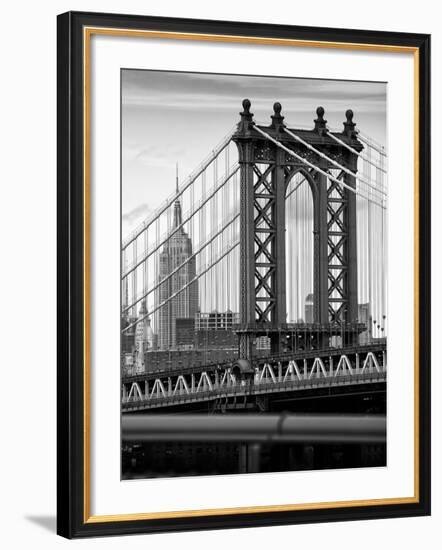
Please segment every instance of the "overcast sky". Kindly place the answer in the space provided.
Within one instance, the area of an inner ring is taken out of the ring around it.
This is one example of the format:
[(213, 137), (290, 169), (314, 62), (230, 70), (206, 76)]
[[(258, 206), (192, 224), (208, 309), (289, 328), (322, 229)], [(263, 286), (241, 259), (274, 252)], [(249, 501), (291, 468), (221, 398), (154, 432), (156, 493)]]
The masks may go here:
[(168, 196), (172, 193), (175, 185), (175, 163), (179, 164), (180, 179), (184, 179), (210, 152), (238, 121), (242, 100), (247, 97), (251, 100), (255, 120), (270, 123), (273, 103), (278, 100), (282, 105), (282, 112), (289, 127), (313, 126), (317, 106), (323, 106), (329, 126), (340, 129), (345, 118), (345, 111), (350, 108), (354, 111), (354, 121), (359, 129), (382, 144), (386, 145), (386, 83), (381, 83), (246, 76), (131, 70), (122, 70), (122, 196), (123, 236), (137, 225)]

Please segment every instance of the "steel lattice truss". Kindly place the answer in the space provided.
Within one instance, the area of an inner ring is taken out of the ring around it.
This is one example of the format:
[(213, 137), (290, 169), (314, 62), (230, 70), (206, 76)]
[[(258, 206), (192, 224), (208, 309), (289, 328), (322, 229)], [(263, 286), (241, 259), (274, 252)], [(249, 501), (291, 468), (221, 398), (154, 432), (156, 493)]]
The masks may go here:
[(275, 247), (276, 229), (275, 217), (274, 213), (276, 196), (272, 179), (274, 167), (254, 164), (253, 168), (256, 180), (254, 184), (254, 218), (255, 232), (254, 236), (255, 248), (255, 268), (254, 272), (256, 300), (255, 304), (256, 320), (260, 322), (272, 322), (276, 301), (276, 295), (273, 280), (276, 267)]
[[(329, 180), (327, 188), (327, 238), (328, 260), (328, 300), (329, 318), (330, 322), (345, 322), (348, 306), (348, 256), (347, 252), (348, 236), (347, 213), (348, 191), (335, 181)], [(332, 174), (335, 178), (339, 180), (343, 178), (344, 172), (342, 171), (337, 174)]]

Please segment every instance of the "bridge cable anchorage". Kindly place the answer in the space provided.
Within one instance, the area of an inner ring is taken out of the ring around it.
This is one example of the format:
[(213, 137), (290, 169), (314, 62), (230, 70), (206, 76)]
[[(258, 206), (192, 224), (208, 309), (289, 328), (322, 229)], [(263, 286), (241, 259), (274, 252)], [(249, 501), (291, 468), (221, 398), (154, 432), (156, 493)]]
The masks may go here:
[(363, 198), (385, 210), (386, 208), (383, 204), (364, 194), (359, 190), (355, 189), (341, 180), (337, 179), (329, 173), (326, 172), (309, 161), (296, 153), (268, 134), (255, 125), (254, 124), (254, 129), (259, 133), (295, 158), (323, 175), (327, 178), (342, 186), (350, 191), (355, 194)]
[(123, 328), (121, 332), (124, 333), (133, 327), (144, 321), (148, 317), (149, 317), (158, 310), (163, 307), (168, 303), (174, 298), (180, 294), (190, 286), (196, 282), (209, 271), (215, 266), (226, 256), (231, 252), (238, 246), (240, 242), (238, 241), (228, 247), (224, 252), (202, 271), (196, 276), (180, 288), (179, 290), (172, 294), (165, 300), (156, 306), (148, 312), (142, 316), (138, 317), (135, 321), (129, 324), (128, 326)]
[(141, 223), (122, 243), (122, 249), (124, 250), (156, 221), (173, 203), (176, 200), (181, 196), (224, 150), (230, 144), (233, 133), (236, 131), (236, 124), (230, 131), (212, 151), (208, 157), (204, 160), (201, 163), (195, 171), (188, 176), (187, 181), (174, 195), (170, 197), (154, 212)]
[(185, 225), (190, 220), (222, 189), (239, 170), (240, 168), (239, 164), (235, 164), (232, 168), (230, 173), (226, 175), (223, 179), (207, 196), (202, 199), (195, 209), (189, 214), (186, 213), (187, 217), (182, 220), (182, 222), (173, 229), (167, 230), (163, 237), (160, 237), (160, 242), (156, 242), (148, 251), (143, 254), (140, 258), (136, 257), (132, 264), (126, 267), (126, 270), (122, 273), (121, 278), (124, 279), (129, 276), (130, 273), (134, 271), (160, 248), (174, 235), (182, 229)]
[[(291, 131), (284, 127), (283, 129), (288, 135), (292, 137), (322, 158), (323, 158), (341, 170), (368, 186), (374, 191), (382, 195), (386, 196), (386, 193), (379, 188), (372, 184), (369, 179), (367, 179), (363, 176), (357, 174), (326, 155), (311, 145)], [(327, 133), (328, 137), (332, 134)]]
[(201, 244), (201, 246), (172, 271), (165, 276), (162, 280), (158, 281), (154, 286), (139, 294), (131, 304), (127, 304), (122, 310), (123, 314), (130, 310), (134, 306), (148, 296), (168, 280), (187, 264), (203, 250), (207, 247), (212, 244), (212, 242), (226, 230), (238, 219), (240, 214), (238, 212), (215, 233), (209, 236), (207, 240)]
[[(386, 174), (387, 170), (380, 165), (352, 147), (336, 136), (331, 132), (329, 128), (327, 128), (327, 135), (339, 144), (343, 146), (363, 160), (370, 164), (381, 171)], [(373, 145), (366, 143), (370, 147), (374, 148)]]

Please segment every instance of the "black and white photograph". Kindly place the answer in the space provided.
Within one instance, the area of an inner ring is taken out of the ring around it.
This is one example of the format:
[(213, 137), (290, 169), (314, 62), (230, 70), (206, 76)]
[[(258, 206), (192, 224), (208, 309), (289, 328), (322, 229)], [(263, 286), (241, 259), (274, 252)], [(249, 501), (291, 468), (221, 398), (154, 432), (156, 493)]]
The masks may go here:
[(432, 185), (432, 161), (441, 150), (442, 30), (434, 1), (422, 0), (417, 7), (372, 0), (368, 9), (349, 0), (305, 2), (166, 0), (157, 3), (132, 0), (34, 2), (22, 0), (3, 4), (2, 49), (2, 252), (3, 355), (1, 486), (2, 547), (8, 550), (62, 550), (77, 541), (80, 550), (117, 549), (265, 550), (287, 544), (322, 550), (433, 550), (442, 538), (442, 485), (438, 466), (442, 459), (442, 370), (437, 367), (437, 340), (442, 328), (442, 215), (442, 184)]
[(388, 339), (387, 252), (388, 195), (387, 86), (385, 82), (337, 80), (121, 69), (121, 423), (121, 480), (387, 466), (386, 436)]

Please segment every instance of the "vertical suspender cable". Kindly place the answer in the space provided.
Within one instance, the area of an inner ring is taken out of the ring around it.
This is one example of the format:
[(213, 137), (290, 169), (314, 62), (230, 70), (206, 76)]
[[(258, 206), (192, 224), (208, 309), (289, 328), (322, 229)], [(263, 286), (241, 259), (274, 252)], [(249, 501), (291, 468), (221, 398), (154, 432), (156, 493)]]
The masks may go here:
[[(128, 305), (127, 302), (127, 277), (126, 277), (122, 279), (121, 297), (122, 309), (123, 310)], [(121, 264), (121, 268), (123, 272), (125, 271), (126, 267), (126, 248), (123, 248), (122, 253)]]
[[(287, 308), (288, 320), (291, 321), (291, 285), (290, 281), (292, 280), (291, 272), (292, 258), (292, 252), (291, 217), (291, 202), (289, 197), (286, 201), (286, 221), (285, 219), (286, 227), (285, 237), (286, 261), (286, 277), (287, 285), (286, 283), (287, 293)], [(291, 182), (289, 183), (286, 189), (290, 189)]]
[[(159, 281), (160, 276), (159, 273), (159, 251), (154, 256), (154, 272), (155, 280)], [(154, 324), (154, 330), (157, 334), (158, 340), (158, 344), (160, 344), (160, 336), (159, 331), (160, 323), (155, 320), (159, 319), (160, 311), (155, 315)], [(160, 230), (160, 218), (158, 217), (155, 223), (155, 243), (158, 243)], [(159, 297), (158, 301), (161, 302), (161, 291), (162, 285), (160, 285), (157, 292)]]
[[(203, 298), (201, 299), (202, 311), (206, 311), (207, 307), (207, 291), (206, 286), (207, 278), (207, 274), (205, 273), (202, 280)], [(205, 205), (201, 211), (202, 221), (202, 229), (203, 235), (206, 235), (206, 210), (207, 206)], [(206, 193), (206, 169), (202, 175), (202, 196), (204, 200)], [(204, 251), (204, 262), (203, 266), (207, 264), (208, 251), (207, 247)]]
[[(305, 189), (305, 185), (301, 185), (302, 199), (302, 242), (303, 250), (306, 251), (306, 204)], [(304, 318), (305, 314), (304, 313), (305, 293), (306, 281), (306, 262), (304, 257), (302, 268), (303, 268), (302, 273), (302, 280), (301, 303), (301, 313), (300, 318)]]
[(295, 216), (296, 238), (296, 290), (297, 294), (296, 307), (296, 320), (300, 317), (299, 313), (300, 313), (299, 309), (301, 289), (300, 288), (300, 278), (301, 280), (300, 271), (299, 260), (300, 242), (299, 219), (299, 189), (295, 192), (296, 207)]
[[(132, 273), (132, 303), (134, 303), (136, 299), (137, 289), (137, 271), (135, 268)], [(133, 260), (134, 262), (137, 257), (137, 239), (134, 239), (132, 246), (132, 254)], [(134, 304), (132, 311), (132, 316), (136, 318), (136, 307)]]
[[(148, 288), (149, 284), (148, 275), (149, 277), (148, 264), (148, 259), (146, 253), (146, 252), (148, 248), (148, 230), (147, 228), (144, 232), (144, 247), (146, 258), (145, 262), (143, 264), (143, 293), (147, 293)], [(149, 305), (150, 304), (146, 303), (146, 307), (149, 312)]]
[[(369, 318), (370, 325), (369, 329), (369, 333), (372, 334), (374, 333), (374, 323), (375, 315), (373, 302), (372, 283), (372, 251), (371, 247), (372, 239), (372, 219), (371, 221), (372, 213), (372, 204), (370, 198), (371, 190), (368, 191), (367, 208), (367, 247), (368, 255), (367, 253), (368, 271), (368, 299), (370, 315)], [(368, 148), (367, 153), (368, 158), (370, 158), (371, 151)]]

